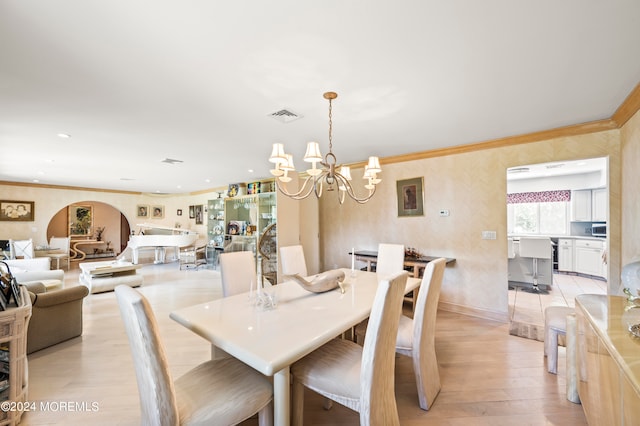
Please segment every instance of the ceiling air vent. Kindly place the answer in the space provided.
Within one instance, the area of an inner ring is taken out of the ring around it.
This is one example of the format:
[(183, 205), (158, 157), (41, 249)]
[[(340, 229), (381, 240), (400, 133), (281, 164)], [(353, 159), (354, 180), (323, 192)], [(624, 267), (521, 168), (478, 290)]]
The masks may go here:
[(302, 116), (291, 111), (286, 109), (282, 109), (278, 111), (270, 114), (269, 115), (269, 116), (282, 123), (288, 123), (296, 120), (300, 118), (302, 118)]
[(161, 162), (169, 164), (174, 164), (183, 163), (183, 161), (181, 160), (174, 159), (168, 158), (163, 159), (165, 160), (161, 160)]

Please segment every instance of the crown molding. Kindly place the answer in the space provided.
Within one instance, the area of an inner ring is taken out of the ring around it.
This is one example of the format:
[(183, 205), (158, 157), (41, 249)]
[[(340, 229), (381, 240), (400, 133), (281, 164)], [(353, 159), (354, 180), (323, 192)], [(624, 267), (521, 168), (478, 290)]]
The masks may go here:
[(142, 195), (142, 192), (105, 189), (85, 187), (68, 186), (60, 185), (39, 184), (35, 183), (16, 182), (8, 181), (0, 181), (0, 185), (15, 186), (27, 187), (40, 188), (50, 189), (73, 190), (86, 191), (97, 192), (114, 193), (134, 195)]
[(620, 106), (612, 116), (612, 120), (617, 123), (620, 128), (640, 110), (640, 83), (635, 87)]

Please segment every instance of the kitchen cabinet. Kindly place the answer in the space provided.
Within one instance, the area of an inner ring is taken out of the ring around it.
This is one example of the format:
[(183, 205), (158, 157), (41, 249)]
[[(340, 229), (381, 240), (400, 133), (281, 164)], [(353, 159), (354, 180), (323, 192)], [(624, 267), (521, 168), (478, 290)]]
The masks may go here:
[(558, 253), (558, 271), (570, 272), (574, 272), (574, 239), (559, 239), (557, 247)]
[(577, 346), (576, 351), (578, 392), (589, 425), (637, 425), (640, 414), (640, 378), (637, 366), (640, 361), (637, 339), (629, 333), (628, 326), (639, 321), (636, 310), (627, 310), (628, 305), (626, 297), (583, 294), (575, 297), (577, 328)]
[(608, 193), (606, 188), (601, 188), (597, 189), (593, 189), (591, 197), (592, 199), (592, 221), (599, 221), (603, 222), (607, 221)]
[(571, 221), (581, 221), (588, 222), (592, 220), (592, 190), (573, 190), (571, 196)]
[(571, 198), (571, 221), (584, 222), (599, 221), (604, 222), (607, 220), (608, 202), (608, 193), (606, 188), (597, 188), (599, 189), (577, 190), (572, 191)]
[(587, 240), (575, 240), (575, 272), (597, 276), (603, 276), (603, 270), (605, 267), (602, 257), (605, 248), (603, 241)]

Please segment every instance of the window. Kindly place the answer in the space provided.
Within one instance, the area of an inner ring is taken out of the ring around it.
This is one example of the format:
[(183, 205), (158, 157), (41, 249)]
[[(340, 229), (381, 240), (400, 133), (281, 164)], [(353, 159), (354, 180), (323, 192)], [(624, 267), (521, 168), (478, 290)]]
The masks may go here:
[(539, 202), (508, 204), (508, 232), (516, 234), (566, 235), (568, 234), (568, 216), (569, 202), (563, 201), (556, 202)]

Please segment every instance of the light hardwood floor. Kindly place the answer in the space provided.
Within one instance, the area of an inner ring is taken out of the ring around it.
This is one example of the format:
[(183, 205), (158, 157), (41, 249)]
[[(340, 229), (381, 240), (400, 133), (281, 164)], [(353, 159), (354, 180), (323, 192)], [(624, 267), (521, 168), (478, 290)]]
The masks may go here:
[[(544, 366), (542, 342), (509, 335), (509, 325), (448, 312), (439, 311), (437, 323), (436, 346), (443, 388), (432, 409), (426, 412), (419, 409), (413, 373), (410, 358), (397, 356), (396, 395), (402, 425), (587, 425), (582, 407), (568, 401), (565, 396), (564, 349), (560, 351), (558, 376), (549, 374)], [(84, 306), (84, 336), (29, 355), (29, 400), (37, 403), (73, 403), (97, 403), (97, 411), (54, 410), (29, 412), (24, 415), (21, 425), (138, 425), (140, 421), (137, 387), (128, 343), (113, 292), (87, 296)], [(221, 297), (219, 273), (211, 270), (178, 271), (178, 264), (145, 265), (141, 270), (146, 280), (140, 291), (149, 299), (158, 320), (172, 374), (177, 377), (210, 356), (209, 343), (169, 319), (169, 312), (182, 307)], [(305, 400), (305, 425), (358, 425), (358, 414), (336, 404), (331, 411), (322, 410), (323, 399), (309, 391)], [(77, 285), (78, 270), (66, 272), (65, 286)], [(257, 419), (249, 419), (243, 424), (256, 425)]]
[(580, 294), (607, 294), (607, 282), (603, 280), (575, 274), (555, 273), (553, 277), (553, 284), (546, 294), (538, 294), (522, 291), (522, 287), (515, 286), (515, 288), (509, 290), (510, 333), (514, 335), (544, 341), (544, 312), (547, 306), (575, 306), (575, 297)]

